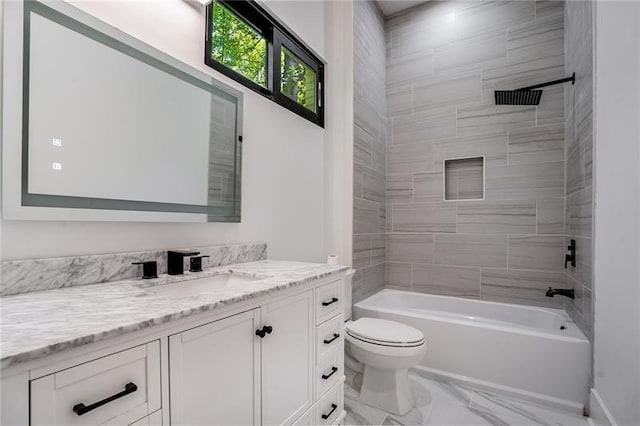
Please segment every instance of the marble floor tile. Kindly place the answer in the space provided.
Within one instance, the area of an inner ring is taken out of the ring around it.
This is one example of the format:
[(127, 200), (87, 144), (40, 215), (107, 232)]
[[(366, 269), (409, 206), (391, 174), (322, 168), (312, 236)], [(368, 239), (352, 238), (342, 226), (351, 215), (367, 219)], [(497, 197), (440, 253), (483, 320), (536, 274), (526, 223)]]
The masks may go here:
[(388, 413), (380, 409), (363, 404), (356, 400), (345, 396), (345, 402), (344, 404), (347, 415), (344, 422), (345, 425), (373, 425), (377, 426), (382, 425), (388, 415)]
[(470, 407), (474, 409), (489, 413), (511, 425), (551, 425), (574, 426), (586, 426), (587, 422), (586, 418), (566, 412), (551, 409), (534, 403), (517, 400), (510, 398), (483, 391), (473, 390)]
[(467, 406), (452, 404), (443, 404), (434, 406), (430, 415), (424, 425), (443, 426), (481, 426), (485, 425), (500, 426), (511, 426), (503, 421), (491, 413), (481, 411)]
[(445, 426), (480, 426), (484, 425), (499, 426), (539, 425), (560, 426), (587, 426), (586, 418), (533, 403), (502, 396), (487, 392), (433, 379), (425, 373), (418, 370), (411, 370), (409, 377), (416, 401), (416, 407), (403, 416), (387, 413), (380, 409), (357, 402), (358, 391), (345, 386), (345, 407), (348, 413), (344, 424), (351, 425), (422, 425)]
[(425, 373), (419, 370), (411, 370), (410, 376), (412, 380), (414, 380), (429, 393), (434, 404), (453, 404), (468, 405), (471, 400), (472, 390), (471, 388), (449, 382), (435, 380)]

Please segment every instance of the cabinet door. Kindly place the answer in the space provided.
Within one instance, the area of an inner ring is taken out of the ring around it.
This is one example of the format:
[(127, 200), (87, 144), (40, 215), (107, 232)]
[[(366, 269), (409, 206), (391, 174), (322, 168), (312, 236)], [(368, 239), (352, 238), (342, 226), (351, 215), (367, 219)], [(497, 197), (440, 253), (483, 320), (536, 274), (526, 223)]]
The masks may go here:
[(302, 294), (262, 306), (262, 324), (273, 328), (262, 340), (262, 421), (264, 425), (290, 424), (312, 405), (313, 391), (312, 374), (313, 368), (314, 326), (312, 290)]
[(260, 310), (256, 309), (192, 329), (170, 337), (169, 343), (170, 373), (170, 406), (171, 424), (178, 425), (260, 424), (260, 359), (259, 354), (260, 340), (255, 333), (259, 323)]

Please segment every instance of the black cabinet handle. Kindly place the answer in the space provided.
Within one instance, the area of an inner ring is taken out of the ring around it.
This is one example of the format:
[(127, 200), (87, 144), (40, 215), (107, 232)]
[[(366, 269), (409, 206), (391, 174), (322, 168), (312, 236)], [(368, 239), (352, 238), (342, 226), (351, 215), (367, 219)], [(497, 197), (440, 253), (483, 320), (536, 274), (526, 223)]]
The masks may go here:
[(322, 302), (322, 306), (329, 306), (334, 303), (338, 302), (339, 299), (334, 297), (329, 301), (327, 302)]
[(326, 414), (322, 414), (321, 416), (323, 420), (325, 420), (329, 418), (337, 408), (337, 405), (335, 404), (331, 404), (332, 409), (331, 410), (330, 412)]
[(271, 326), (263, 326), (262, 329), (258, 329), (255, 334), (259, 336), (260, 338), (264, 338), (267, 334), (271, 334), (273, 330), (273, 327)]
[(325, 344), (329, 344), (331, 343), (340, 337), (340, 334), (336, 333), (334, 333), (332, 338), (330, 339), (325, 339), (324, 342)]
[(321, 375), (322, 379), (326, 380), (328, 379), (339, 370), (338, 369), (337, 367), (332, 367), (331, 371), (332, 372), (327, 375)]
[(100, 401), (94, 403), (88, 406), (82, 403), (77, 404), (73, 406), (73, 410), (79, 417), (91, 411), (115, 400), (137, 391), (138, 387), (132, 382), (130, 382), (125, 385), (125, 390), (104, 399)]

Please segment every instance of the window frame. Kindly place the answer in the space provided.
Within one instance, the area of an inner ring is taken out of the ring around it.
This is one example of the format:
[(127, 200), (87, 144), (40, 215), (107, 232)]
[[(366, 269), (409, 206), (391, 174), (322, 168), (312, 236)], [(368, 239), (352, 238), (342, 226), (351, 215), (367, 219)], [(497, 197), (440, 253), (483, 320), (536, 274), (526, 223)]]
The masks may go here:
[[(206, 12), (205, 59), (205, 64), (210, 67), (300, 116), (324, 128), (324, 63), (292, 33), (272, 17), (253, 0), (215, 0), (207, 5)], [(266, 88), (212, 58), (211, 53), (211, 47), (213, 31), (213, 8), (216, 2), (228, 9), (244, 22), (264, 37), (267, 43), (267, 54), (265, 76)], [(283, 46), (296, 56), (316, 73), (316, 112), (313, 112), (281, 92), (281, 64), (280, 59)]]

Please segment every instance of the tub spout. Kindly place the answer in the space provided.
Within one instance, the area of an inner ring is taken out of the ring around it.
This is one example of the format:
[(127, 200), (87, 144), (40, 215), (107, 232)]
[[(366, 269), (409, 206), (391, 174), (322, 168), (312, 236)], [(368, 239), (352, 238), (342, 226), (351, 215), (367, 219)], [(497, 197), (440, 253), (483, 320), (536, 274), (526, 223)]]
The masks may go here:
[(554, 297), (556, 294), (559, 295), (565, 296), (570, 298), (573, 299), (575, 298), (575, 293), (574, 289), (554, 289), (551, 287), (549, 287), (545, 295), (548, 297)]

